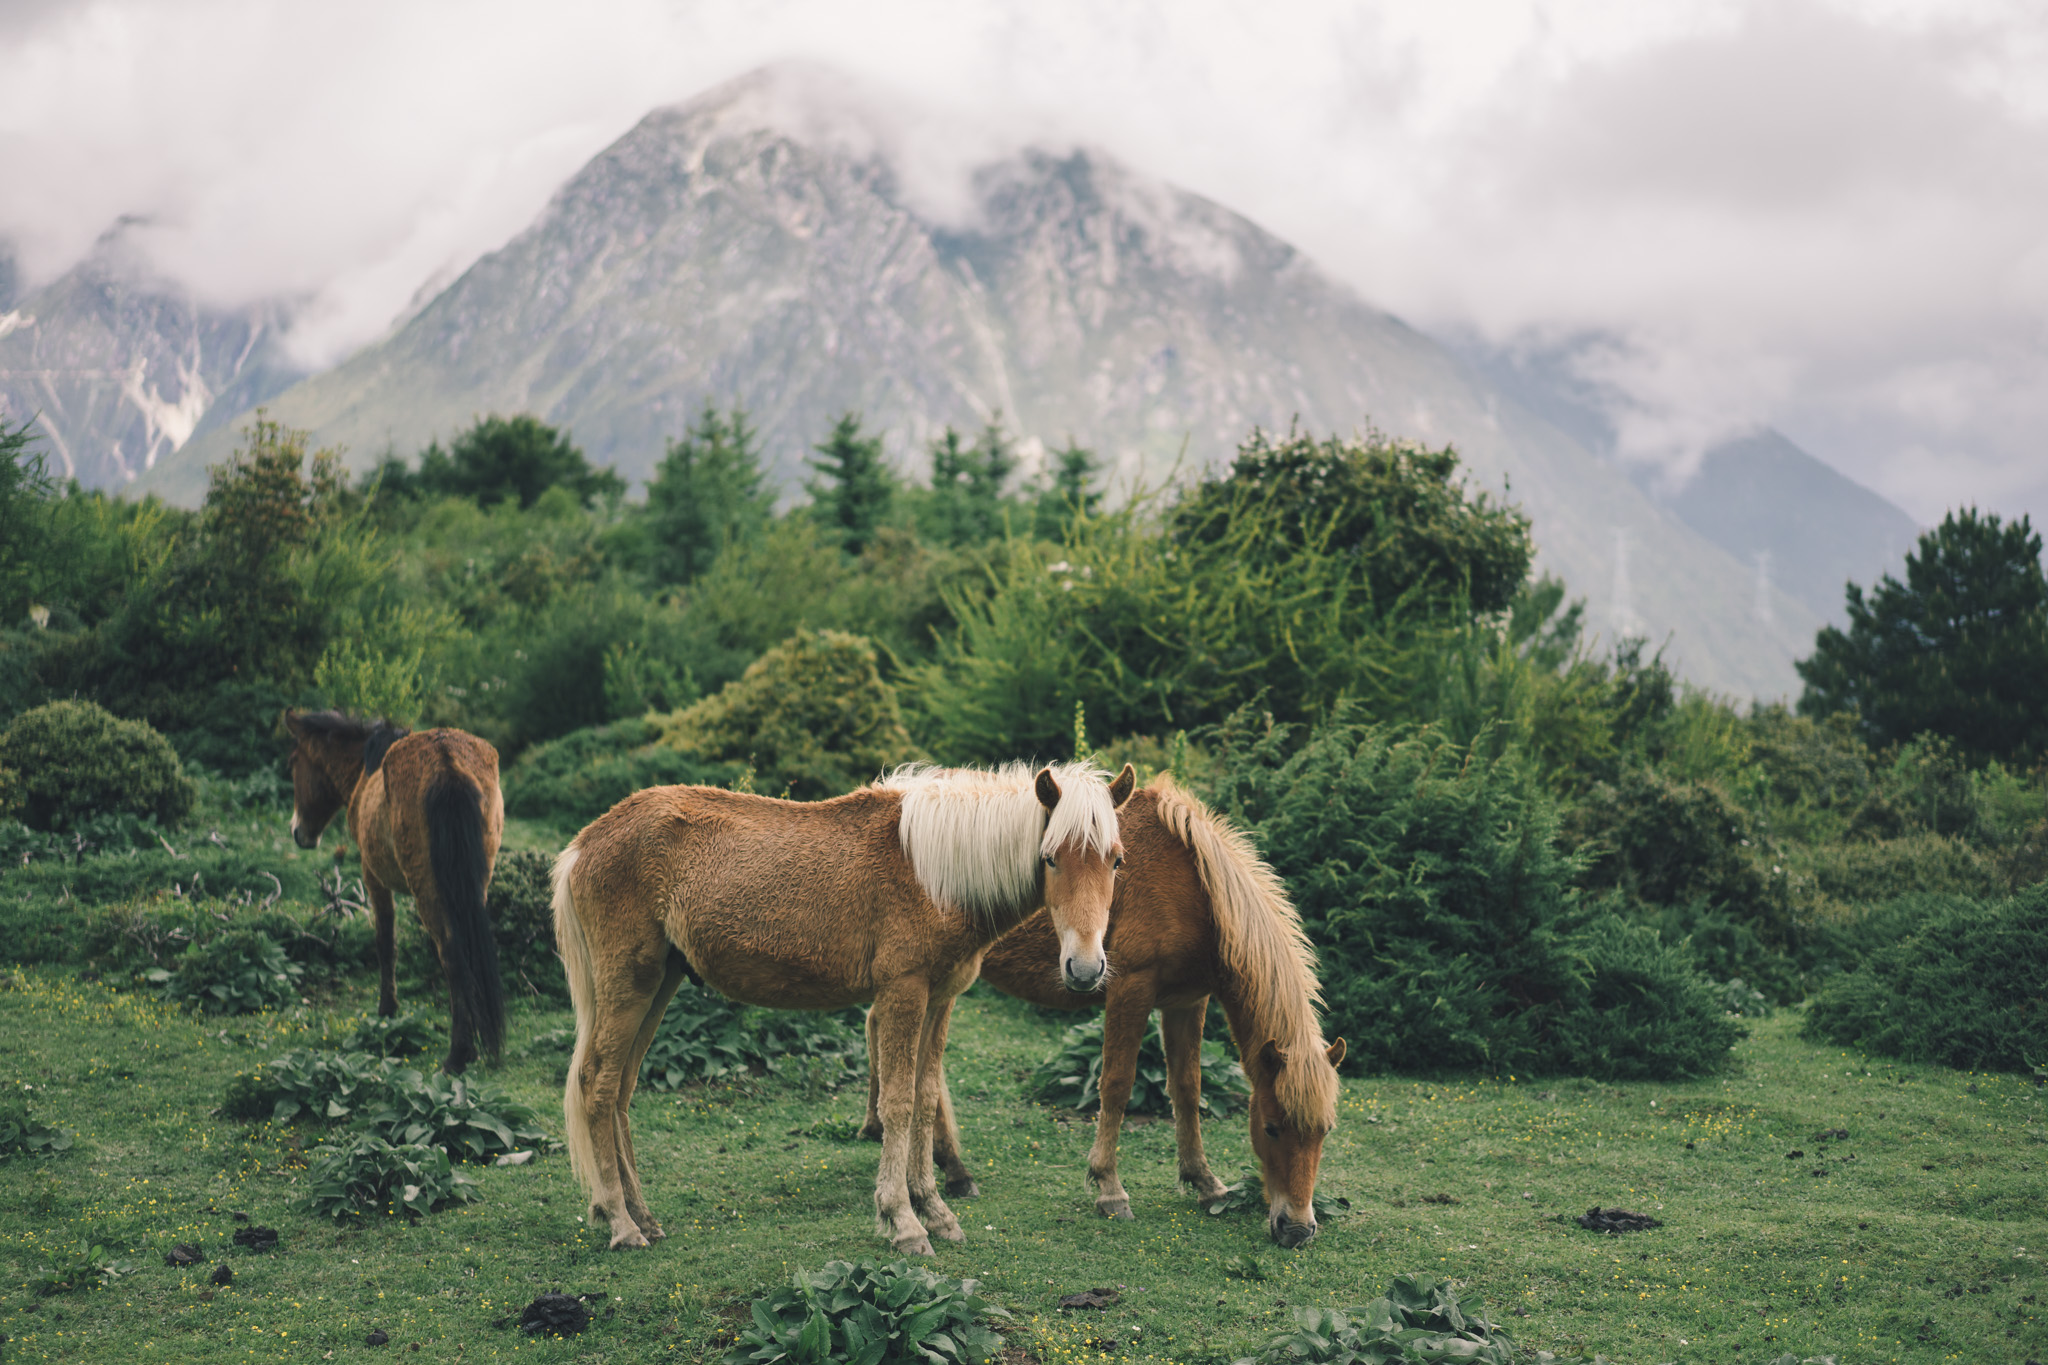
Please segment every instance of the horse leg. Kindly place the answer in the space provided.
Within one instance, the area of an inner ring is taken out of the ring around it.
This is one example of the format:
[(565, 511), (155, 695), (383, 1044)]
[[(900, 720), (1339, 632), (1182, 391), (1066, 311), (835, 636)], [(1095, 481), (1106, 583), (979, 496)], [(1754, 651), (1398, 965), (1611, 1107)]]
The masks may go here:
[(666, 979), (662, 956), (649, 954), (647, 961), (631, 961), (597, 974), (598, 985), (587, 1042), (573, 1061), (574, 1073), (570, 1097), (581, 1106), (584, 1130), (590, 1135), (589, 1163), (591, 1199), (588, 1215), (593, 1228), (601, 1218), (610, 1226), (610, 1248), (645, 1247), (649, 1242), (629, 1206), (625, 1183), (630, 1178), (637, 1189), (637, 1172), (630, 1173), (631, 1147), (621, 1142), (623, 1101), (631, 1097), (630, 1064), (640, 1058), (636, 1050), (652, 1004)]
[(939, 1073), (934, 1130), (933, 1155), (935, 1163), (945, 1172), (944, 1194), (949, 1197), (968, 1198), (977, 1197), (980, 1192), (962, 1157), (959, 1131), (942, 1060)]
[(933, 1167), (934, 1131), (944, 1093), (943, 1054), (954, 1000), (950, 996), (933, 1000), (928, 1007), (919, 1049), (917, 1094), (909, 1156), (911, 1164), (908, 1185), (913, 1207), (920, 1213), (929, 1231), (947, 1241), (964, 1241), (964, 1234), (958, 1221), (939, 1193)]
[(624, 1069), (620, 1100), (616, 1113), (616, 1137), (621, 1157), (621, 1180), (627, 1211), (649, 1242), (664, 1239), (666, 1234), (647, 1207), (637, 1171), (637, 1157), (633, 1147), (630, 1118), (630, 1107), (645, 1056), (665, 1012), (686, 973), (685, 959), (672, 952), (661, 986), (657, 990), (636, 1038), (629, 1064)]
[(1192, 1187), (1199, 1199), (1212, 1199), (1221, 1195), (1226, 1188), (1207, 1165), (1202, 1143), (1200, 1119), (1200, 1049), (1208, 1002), (1206, 997), (1192, 1005), (1161, 1010), (1169, 1090), (1174, 1112), (1180, 1181)]
[(380, 982), (378, 1013), (385, 1018), (395, 1015), (398, 1011), (395, 993), (395, 914), (392, 891), (372, 876), (366, 861), (362, 879), (371, 903)]
[(858, 1135), (861, 1140), (880, 1142), (883, 1136), (883, 1127), (878, 1105), (879, 1093), (879, 1074), (875, 1062), (875, 1025), (873, 1013), (871, 1009), (866, 1018), (865, 1027), (868, 1055), (870, 1060), (867, 1111), (863, 1125)]
[(1117, 1171), (1117, 1146), (1121, 1125), (1136, 1075), (1138, 1055), (1156, 994), (1147, 983), (1126, 976), (1113, 979), (1105, 1012), (1103, 1063), (1099, 1086), (1100, 1109), (1096, 1137), (1089, 1155), (1088, 1174), (1098, 1189), (1096, 1208), (1103, 1217), (1127, 1219), (1132, 1217), (1128, 1198)]
[[(930, 1240), (911, 1203), (909, 1181), (917, 1092), (919, 1040), (925, 1026), (930, 986), (922, 980), (904, 976), (888, 983), (878, 994), (870, 1012), (872, 1047), (869, 1066), (877, 1074), (883, 1135), (875, 1195), (877, 1230), (901, 1254), (932, 1255)], [(930, 1128), (925, 1129), (925, 1162), (929, 1161)]]

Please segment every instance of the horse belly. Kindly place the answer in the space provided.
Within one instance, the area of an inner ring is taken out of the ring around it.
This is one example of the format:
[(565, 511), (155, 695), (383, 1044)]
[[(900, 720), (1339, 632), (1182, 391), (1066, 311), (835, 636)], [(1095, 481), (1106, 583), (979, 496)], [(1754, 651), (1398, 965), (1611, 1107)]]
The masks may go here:
[(731, 999), (761, 1006), (788, 1009), (837, 1009), (873, 1000), (871, 957), (851, 938), (821, 942), (778, 932), (771, 917), (749, 925), (691, 925), (685, 951), (708, 984)]

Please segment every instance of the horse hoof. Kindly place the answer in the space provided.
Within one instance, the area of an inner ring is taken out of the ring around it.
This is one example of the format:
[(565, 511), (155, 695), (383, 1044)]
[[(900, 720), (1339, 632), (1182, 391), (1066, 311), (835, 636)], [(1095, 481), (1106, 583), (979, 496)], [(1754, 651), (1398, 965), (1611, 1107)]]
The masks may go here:
[(1097, 1200), (1097, 1213), (1106, 1218), (1128, 1220), (1134, 1219), (1127, 1198)]
[(900, 1255), (931, 1256), (935, 1253), (927, 1236), (917, 1236), (919, 1237), (899, 1239), (893, 1243), (894, 1248)]
[(971, 1176), (948, 1180), (943, 1190), (947, 1198), (974, 1198), (980, 1195), (978, 1186)]
[(610, 1249), (617, 1250), (624, 1249), (645, 1248), (649, 1246), (648, 1240), (637, 1228), (628, 1232), (617, 1234), (611, 1240)]
[(641, 1224), (641, 1232), (649, 1242), (665, 1240), (668, 1235), (658, 1222), (650, 1221)]
[(879, 1143), (883, 1137), (883, 1129), (881, 1123), (877, 1122), (865, 1126), (858, 1132), (857, 1136), (860, 1140)]

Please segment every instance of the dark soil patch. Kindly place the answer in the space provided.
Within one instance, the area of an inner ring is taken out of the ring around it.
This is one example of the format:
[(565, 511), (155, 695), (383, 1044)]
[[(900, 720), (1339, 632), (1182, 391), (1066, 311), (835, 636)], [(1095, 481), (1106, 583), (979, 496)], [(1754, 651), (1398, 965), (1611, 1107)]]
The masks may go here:
[(1582, 1228), (1611, 1235), (1654, 1229), (1662, 1226), (1662, 1222), (1654, 1217), (1617, 1208), (1603, 1209), (1596, 1205), (1575, 1220)]

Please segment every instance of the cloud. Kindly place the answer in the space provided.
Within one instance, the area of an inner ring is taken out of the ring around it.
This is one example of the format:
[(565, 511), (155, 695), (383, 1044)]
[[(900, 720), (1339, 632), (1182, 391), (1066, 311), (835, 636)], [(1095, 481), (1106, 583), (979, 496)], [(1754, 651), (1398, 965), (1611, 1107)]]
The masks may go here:
[(150, 217), (143, 243), (160, 266), (217, 303), (285, 295), (304, 300), (295, 343), (325, 362), (381, 332), (429, 279), (446, 279), (523, 227), (568, 174), (647, 112), (769, 61), (795, 59), (840, 69), (873, 97), (866, 129), (942, 211), (968, 163), (1027, 142), (1093, 144), (1250, 215), (1410, 321), (1521, 346), (1599, 337), (1571, 360), (1609, 401), (1628, 450), (1679, 468), (1715, 435), (1768, 421), (1927, 519), (1958, 497), (2013, 511), (2048, 504), (2048, 463), (2038, 456), (2048, 279), (2048, 18), (2006, 0), (1685, 0), (1651, 7), (1603, 0), (1311, 0), (1252, 8), (1206, 0), (968, 5), (912, 0), (856, 7), (816, 0), (625, 0), (575, 7), (515, 0), (277, 5), (250, 0), (101, 0), (83, 5), (17, 4), (0, 13), (0, 224), (33, 279), (62, 271), (120, 214)]

